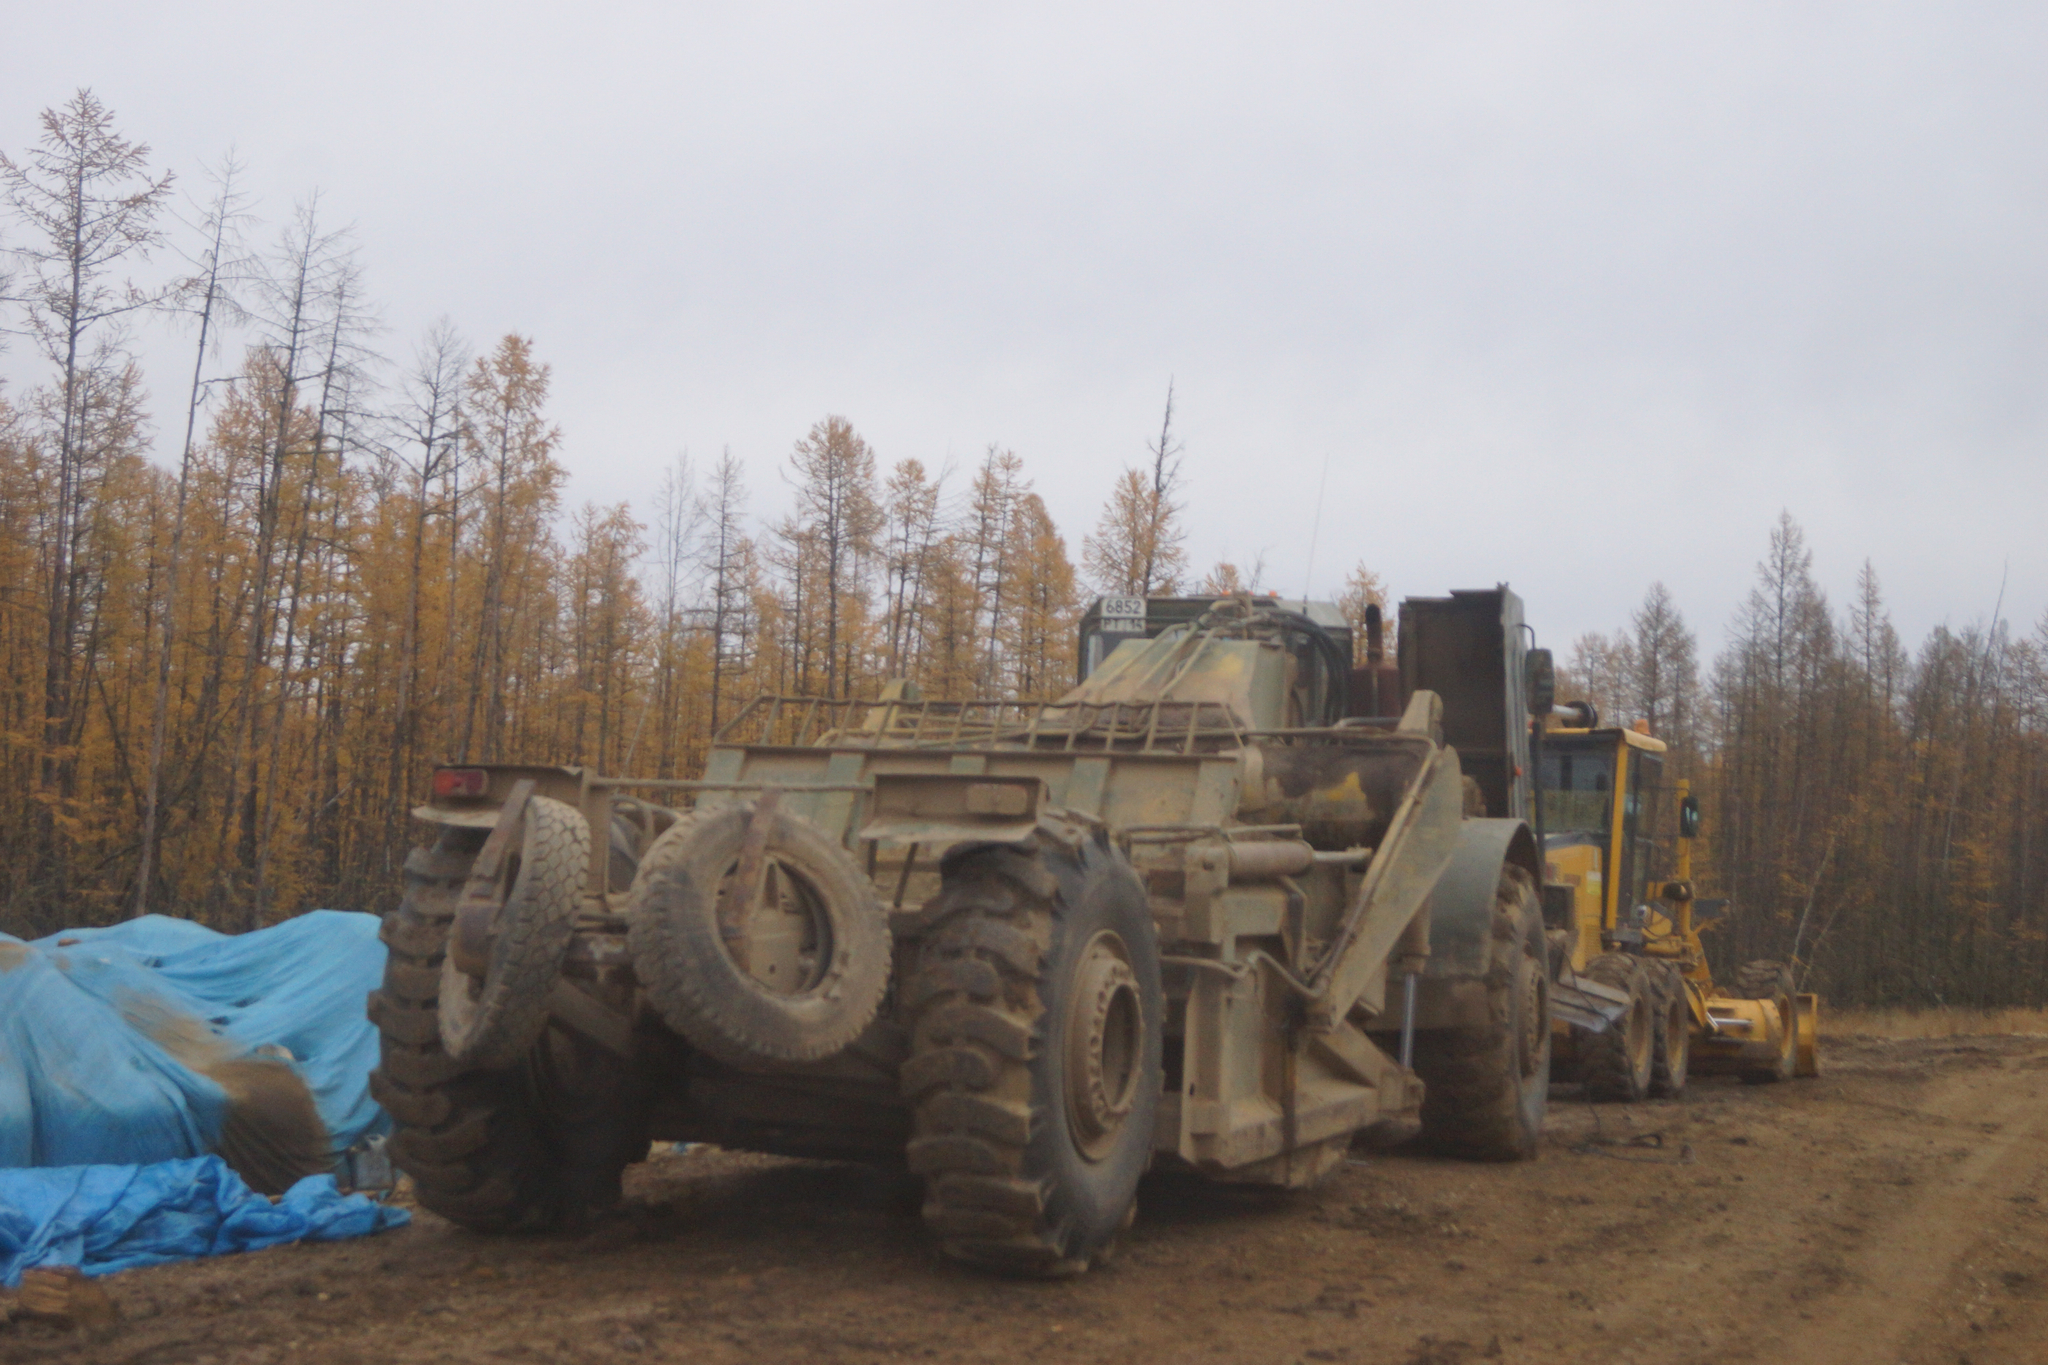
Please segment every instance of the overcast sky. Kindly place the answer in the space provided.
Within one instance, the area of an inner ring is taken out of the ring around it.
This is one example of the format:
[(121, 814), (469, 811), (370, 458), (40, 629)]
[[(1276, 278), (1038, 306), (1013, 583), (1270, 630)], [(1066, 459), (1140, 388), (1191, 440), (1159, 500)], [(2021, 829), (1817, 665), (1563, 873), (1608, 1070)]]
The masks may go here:
[[(743, 456), (762, 517), (784, 504), (779, 462), (814, 420), (843, 413), (888, 461), (968, 464), (993, 440), (1021, 454), (1078, 558), (1118, 466), (1143, 458), (1173, 378), (1195, 563), (1264, 558), (1267, 586), (1325, 596), (1362, 559), (1405, 595), (1510, 581), (1549, 644), (1622, 622), (1653, 578), (1666, 581), (1711, 655), (1783, 508), (1806, 527), (1820, 580), (1839, 604), (1869, 557), (1906, 637), (1987, 618), (2009, 565), (2004, 611), (2024, 631), (2048, 608), (2048, 257), (2048, 8), (2037, 4), (1110, 5), (776, 5), (105, 3), (10, 6), (0, 50), (0, 148), (18, 156), (37, 136), (36, 113), (87, 85), (191, 187), (234, 144), (274, 226), (316, 188), (331, 222), (353, 222), (393, 357), (444, 313), (480, 346), (517, 329), (552, 367), (572, 499), (649, 501), (656, 469), (679, 453)], [(184, 342), (152, 331), (137, 338), (172, 433)], [(0, 362), (16, 391), (35, 376), (20, 342)]]

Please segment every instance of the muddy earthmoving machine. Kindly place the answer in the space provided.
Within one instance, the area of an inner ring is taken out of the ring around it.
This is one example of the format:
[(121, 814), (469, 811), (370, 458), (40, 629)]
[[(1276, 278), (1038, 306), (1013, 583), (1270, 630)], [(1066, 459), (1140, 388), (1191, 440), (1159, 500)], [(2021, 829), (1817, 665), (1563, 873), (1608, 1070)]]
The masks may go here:
[[(1557, 1014), (1552, 1070), (1559, 1079), (1582, 1081), (1594, 1098), (1628, 1102), (1683, 1093), (1689, 1074), (1734, 1074), (1759, 1083), (1818, 1074), (1818, 996), (1797, 991), (1788, 964), (1762, 960), (1742, 966), (1733, 989), (1717, 987), (1707, 962), (1691, 874), (1691, 842), (1699, 834), (1700, 810), (1687, 782), (1664, 783), (1665, 744), (1648, 733), (1648, 725), (1602, 727), (1590, 702), (1554, 706), (1538, 734), (1539, 820), (1545, 855), (1544, 902), (1554, 944)], [(1674, 833), (1670, 880), (1657, 880), (1660, 838)]]
[(400, 907), (387, 918), (388, 976), (369, 1006), (383, 1039), (373, 1090), (396, 1122), (392, 1151), (426, 1207), (476, 1230), (558, 1227), (618, 1199), (621, 1172), (657, 1139), (904, 1166), (924, 1182), (923, 1220), (949, 1255), (1002, 1272), (1071, 1275), (1108, 1254), (1134, 1214), (1138, 1177), (1156, 1162), (1224, 1181), (1303, 1187), (1336, 1167), (1354, 1142), (1409, 1140), (1480, 1161), (1533, 1156), (1545, 1111), (1553, 1033), (1540, 849), (1534, 834), (1521, 603), (1503, 588), (1404, 605), (1398, 662), (1385, 658), (1377, 610), (1367, 619), (1362, 662), (1334, 607), (1253, 597), (1102, 600), (1083, 623), (1080, 682), (1055, 702), (928, 700), (897, 682), (872, 701), (758, 697), (717, 735), (701, 778), (665, 781), (556, 767), (469, 765), (438, 768)]

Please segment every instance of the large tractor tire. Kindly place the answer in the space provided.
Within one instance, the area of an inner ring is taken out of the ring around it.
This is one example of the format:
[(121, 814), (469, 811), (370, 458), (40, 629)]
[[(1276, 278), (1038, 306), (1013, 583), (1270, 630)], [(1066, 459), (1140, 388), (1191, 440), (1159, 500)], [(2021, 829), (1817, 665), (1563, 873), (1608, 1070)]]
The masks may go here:
[(1495, 896), (1491, 963), (1485, 978), (1489, 1010), (1487, 1023), (1460, 1028), (1419, 1030), (1415, 1036), (1414, 1069), (1425, 1083), (1420, 1141), (1430, 1148), (1474, 1160), (1511, 1161), (1535, 1157), (1547, 1103), (1551, 1040), (1546, 938), (1539, 904), (1531, 879), (1520, 867), (1503, 866)]
[(844, 1050), (871, 1024), (890, 985), (892, 941), (887, 919), (868, 878), (841, 846), (801, 818), (775, 810), (769, 817), (759, 888), (749, 888), (748, 949), (744, 966), (720, 929), (720, 892), (736, 874), (756, 804), (748, 803), (685, 816), (656, 839), (639, 865), (629, 901), (629, 946), (637, 975), (662, 1019), (699, 1051), (735, 1067), (818, 1061)]
[(904, 994), (913, 1018), (912, 1054), (901, 1069), (902, 1091), (915, 1107), (909, 1165), (926, 1179), (925, 1220), (948, 1255), (983, 1268), (1044, 1278), (1077, 1274), (1107, 1256), (1134, 1216), (1137, 1183), (1149, 1163), (1161, 1088), (1162, 994), (1156, 934), (1144, 888), (1122, 855), (1099, 837), (1074, 848), (1046, 844), (1035, 851), (989, 846), (964, 851), (944, 863), (938, 926), (923, 942)]
[(1650, 964), (1629, 954), (1609, 953), (1592, 958), (1582, 975), (1627, 994), (1628, 1001), (1623, 1013), (1600, 1032), (1589, 1037), (1583, 1045), (1585, 1057), (1581, 1075), (1590, 1096), (1597, 1100), (1638, 1103), (1649, 1095), (1655, 1069), (1660, 1014), (1663, 1002)]
[[(575, 1220), (616, 1198), (620, 1171), (647, 1148), (628, 1089), (615, 1083), (595, 1097), (574, 1089), (548, 1094), (550, 1068), (539, 1047), (511, 1067), (484, 1068), (452, 1059), (442, 1045), (439, 1012), (443, 962), (455, 907), (485, 833), (449, 828), (406, 860), (406, 890), (398, 909), (385, 917), (381, 935), (388, 948), (384, 985), (369, 1000), (369, 1015), (380, 1031), (381, 1061), (371, 1078), (371, 1092), (395, 1123), (390, 1149), (396, 1165), (412, 1177), (421, 1206), (474, 1231), (547, 1230)], [(585, 1093), (596, 1076), (579, 1077)], [(545, 1046), (559, 1031), (543, 1034)]]
[(453, 954), (443, 959), (438, 1003), (443, 1049), (457, 1062), (484, 1068), (514, 1066), (539, 1038), (548, 1018), (548, 1000), (570, 943), (589, 854), (589, 830), (584, 815), (572, 805), (536, 795), (526, 802), (519, 849), (502, 861), (498, 894), (502, 897), (484, 976), (472, 977), (458, 968)]
[(1656, 1097), (1677, 1098), (1684, 1093), (1688, 1080), (1693, 1019), (1688, 991), (1683, 977), (1677, 968), (1664, 964), (1657, 969), (1662, 978), (1656, 1027), (1653, 1069), (1649, 1093)]
[(1794, 979), (1790, 966), (1777, 960), (1756, 960), (1739, 967), (1733, 995), (1738, 998), (1772, 1002), (1781, 1021), (1780, 1044), (1771, 1065), (1753, 1067), (1741, 1073), (1742, 1080), (1754, 1084), (1772, 1083), (1792, 1079), (1797, 1069), (1799, 1024)]

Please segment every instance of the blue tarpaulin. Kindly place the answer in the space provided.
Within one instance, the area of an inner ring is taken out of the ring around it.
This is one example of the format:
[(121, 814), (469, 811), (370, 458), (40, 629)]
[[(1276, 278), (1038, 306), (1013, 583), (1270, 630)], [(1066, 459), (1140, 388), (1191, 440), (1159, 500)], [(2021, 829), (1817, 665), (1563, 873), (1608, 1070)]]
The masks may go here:
[[(224, 935), (188, 921), (153, 915), (106, 928), (73, 930), (27, 943), (0, 933), (0, 1167), (145, 1165), (228, 1150), (236, 1129), (260, 1158), (237, 1163), (260, 1186), (257, 1169), (287, 1169), (285, 1177), (263, 1188), (281, 1189), (300, 1173), (328, 1169), (356, 1141), (387, 1126), (366, 1085), (377, 1058), (377, 1034), (365, 1015), (365, 999), (381, 978), (385, 954), (374, 915), (320, 910), (248, 934)], [(275, 1133), (287, 1130), (298, 1138), (289, 1162), (278, 1157)], [(295, 1105), (301, 1118), (280, 1127), (272, 1112)], [(315, 1110), (320, 1131), (306, 1137)]]
[(409, 1222), (409, 1214), (359, 1195), (340, 1195), (331, 1175), (307, 1176), (275, 1202), (254, 1192), (216, 1156), (144, 1165), (89, 1165), (47, 1169), (0, 1170), (0, 1284), (16, 1287), (24, 1270), (44, 1265), (77, 1267), (89, 1275), (301, 1241), (331, 1241), (364, 1235)]

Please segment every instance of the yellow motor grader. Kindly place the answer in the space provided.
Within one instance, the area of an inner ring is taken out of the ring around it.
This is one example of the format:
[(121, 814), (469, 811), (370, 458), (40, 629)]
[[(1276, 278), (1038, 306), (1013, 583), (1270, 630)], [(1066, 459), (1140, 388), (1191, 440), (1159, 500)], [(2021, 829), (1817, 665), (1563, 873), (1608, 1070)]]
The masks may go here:
[[(1699, 833), (1700, 809), (1685, 780), (1666, 785), (1662, 776), (1666, 746), (1640, 722), (1631, 727), (1603, 726), (1590, 702), (1555, 705), (1537, 736), (1538, 816), (1545, 854), (1544, 902), (1556, 973), (1553, 1075), (1582, 1081), (1595, 1098), (1622, 1101), (1682, 1094), (1689, 1074), (1733, 1074), (1757, 1083), (1817, 1075), (1818, 996), (1797, 991), (1789, 964), (1759, 960), (1742, 966), (1732, 989), (1722, 989), (1713, 979), (1699, 934), (1701, 922), (1691, 877), (1691, 843)], [(1655, 880), (1660, 836), (1674, 836), (1669, 880)]]

